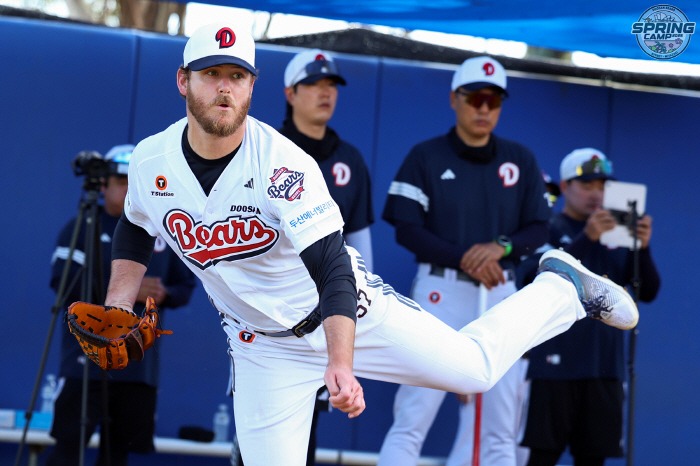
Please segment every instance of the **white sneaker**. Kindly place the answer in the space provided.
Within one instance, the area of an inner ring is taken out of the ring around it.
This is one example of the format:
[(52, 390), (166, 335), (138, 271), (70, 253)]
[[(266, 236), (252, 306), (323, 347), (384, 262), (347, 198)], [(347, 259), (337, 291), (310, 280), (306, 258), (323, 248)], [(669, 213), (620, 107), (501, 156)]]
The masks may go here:
[(561, 250), (552, 249), (544, 253), (540, 261), (539, 272), (549, 271), (557, 274), (573, 283), (576, 288), (580, 300), (588, 316), (601, 321), (611, 326), (625, 330), (634, 328), (637, 324), (639, 317), (638, 309), (632, 298), (625, 289), (608, 279), (593, 273), (583, 266), (579, 261), (569, 254)]

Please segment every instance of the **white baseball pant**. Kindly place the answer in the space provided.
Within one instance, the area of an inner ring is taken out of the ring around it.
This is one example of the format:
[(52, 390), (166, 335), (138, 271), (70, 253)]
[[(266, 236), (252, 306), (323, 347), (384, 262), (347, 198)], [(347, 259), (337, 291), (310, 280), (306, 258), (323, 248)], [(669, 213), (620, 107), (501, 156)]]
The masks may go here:
[[(493, 388), (483, 395), (481, 430), (481, 464), (504, 466), (516, 466), (517, 441), (522, 400), (518, 393), (524, 383), (524, 376), (520, 367), (523, 361), (517, 361), (514, 365)], [(402, 385), (397, 392), (394, 405), (394, 421), (386, 437), (380, 453), (379, 465), (416, 465), (427, 434), (447, 393), (411, 386)], [(453, 269), (441, 269), (441, 277), (431, 274), (431, 264), (419, 264), (412, 291), (412, 298), (424, 308), (454, 329), (459, 329), (476, 319), (479, 314), (479, 286), (470, 281), (458, 279), (457, 271)], [(474, 404), (461, 406), (457, 433), (446, 466), (461, 466), (471, 463), (474, 438)], [(517, 291), (511, 276), (506, 283), (487, 291), (487, 307), (492, 307)]]
[[(457, 331), (417, 306), (414, 302), (396, 293), (377, 276), (358, 272), (355, 256), (351, 254), (359, 289), (367, 294), (359, 304), (369, 304), (367, 313), (357, 320), (354, 367), (355, 376), (396, 383), (423, 386), (448, 392), (471, 393), (485, 391), (492, 387), (528, 349), (566, 330), (585, 314), (572, 284), (553, 273), (540, 274), (534, 283), (494, 307), (477, 320)], [(230, 350), (234, 364), (234, 413), (242, 455), (246, 466), (304, 466), (316, 390), (322, 385), (327, 361), (325, 335), (322, 328), (302, 338), (291, 337), (277, 338), (257, 334), (253, 340), (238, 337), (240, 333), (251, 331), (229, 320), (223, 329), (228, 333)]]

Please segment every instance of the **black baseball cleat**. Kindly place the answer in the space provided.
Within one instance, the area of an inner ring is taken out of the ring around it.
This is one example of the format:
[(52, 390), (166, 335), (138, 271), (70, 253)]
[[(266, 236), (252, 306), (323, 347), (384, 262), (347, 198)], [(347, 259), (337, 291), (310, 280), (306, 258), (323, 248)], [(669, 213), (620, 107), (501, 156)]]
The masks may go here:
[(611, 326), (625, 330), (634, 328), (637, 324), (639, 316), (637, 307), (630, 295), (625, 289), (608, 279), (591, 272), (572, 256), (564, 251), (552, 249), (544, 253), (540, 260), (539, 273), (549, 271), (557, 274), (570, 281), (575, 286), (580, 300), (588, 316), (601, 321)]

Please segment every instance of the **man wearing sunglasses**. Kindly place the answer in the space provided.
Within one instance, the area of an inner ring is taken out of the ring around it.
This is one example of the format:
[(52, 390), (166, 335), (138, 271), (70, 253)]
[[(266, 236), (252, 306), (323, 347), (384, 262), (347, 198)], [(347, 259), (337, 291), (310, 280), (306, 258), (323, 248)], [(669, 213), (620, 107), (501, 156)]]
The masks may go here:
[[(594, 322), (582, 321), (576, 323), (566, 332), (532, 349), (528, 376), (532, 381), (527, 423), (523, 444), (531, 448), (531, 456), (528, 464), (532, 466), (554, 466), (568, 444), (576, 466), (603, 466), (606, 457), (621, 457), (623, 428), (624, 334), (621, 330), (598, 325)], [(560, 167), (560, 186), (565, 202), (563, 210), (551, 218), (549, 243), (542, 249), (562, 248), (591, 270), (605, 275), (618, 284), (631, 286), (633, 281), (633, 253), (627, 248), (611, 248), (600, 243), (600, 236), (618, 224), (610, 211), (602, 208), (605, 181), (613, 176), (612, 164), (601, 151), (591, 148), (573, 150), (562, 161)], [(652, 219), (645, 214), (637, 223), (637, 234), (641, 243), (639, 253), (640, 301), (651, 302), (660, 288), (660, 279), (649, 249)], [(529, 263), (533, 277), (540, 254), (523, 262), (524, 269)]]
[[(424, 308), (457, 330), (479, 316), (481, 301), (489, 308), (516, 292), (513, 270), (522, 256), (532, 253), (547, 240), (547, 223), (550, 213), (541, 172), (533, 154), (522, 145), (500, 138), (493, 134), (507, 96), (505, 71), (501, 64), (489, 57), (477, 57), (465, 61), (454, 74), (449, 99), (457, 124), (446, 134), (416, 145), (408, 155), (391, 185), (382, 218), (396, 227), (397, 242), (415, 254), (419, 265), (411, 296)], [(525, 464), (527, 450), (517, 445), (517, 435), (525, 387), (526, 360), (515, 364), (498, 384), (483, 396), (480, 448), (481, 464), (492, 466), (513, 466)], [(445, 392), (402, 385), (396, 394), (393, 424), (382, 446), (379, 465), (416, 465), (424, 439), (445, 397)], [(474, 403), (461, 404), (458, 433), (447, 466), (470, 464), (474, 439)]]

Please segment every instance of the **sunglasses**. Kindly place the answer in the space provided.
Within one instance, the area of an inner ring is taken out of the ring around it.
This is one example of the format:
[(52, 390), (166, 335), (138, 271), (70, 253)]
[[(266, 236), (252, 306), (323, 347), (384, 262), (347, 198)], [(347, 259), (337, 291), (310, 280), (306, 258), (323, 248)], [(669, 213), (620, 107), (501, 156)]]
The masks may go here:
[(577, 176), (580, 176), (594, 174), (612, 175), (612, 162), (606, 161), (595, 156), (588, 161), (576, 167)]
[(475, 92), (466, 92), (460, 89), (457, 89), (456, 93), (465, 97), (465, 102), (472, 107), (479, 109), (485, 102), (490, 110), (500, 108), (504, 99), (504, 96), (498, 93), (490, 94)]

